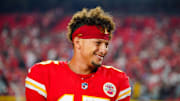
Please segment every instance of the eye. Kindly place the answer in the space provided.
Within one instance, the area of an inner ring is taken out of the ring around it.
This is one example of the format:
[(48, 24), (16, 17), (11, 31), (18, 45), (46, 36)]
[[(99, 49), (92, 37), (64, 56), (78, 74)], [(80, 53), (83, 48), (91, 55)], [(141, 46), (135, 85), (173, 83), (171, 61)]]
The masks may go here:
[(98, 46), (102, 43), (99, 41), (97, 41), (96, 44)]

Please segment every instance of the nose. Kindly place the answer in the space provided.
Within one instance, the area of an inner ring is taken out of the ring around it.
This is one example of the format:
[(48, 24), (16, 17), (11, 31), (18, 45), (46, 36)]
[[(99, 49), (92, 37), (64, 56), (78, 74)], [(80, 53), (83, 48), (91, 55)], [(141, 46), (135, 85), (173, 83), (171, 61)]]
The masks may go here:
[(99, 50), (101, 55), (105, 56), (107, 54), (108, 50), (108, 48), (106, 44), (101, 44), (100, 49)]

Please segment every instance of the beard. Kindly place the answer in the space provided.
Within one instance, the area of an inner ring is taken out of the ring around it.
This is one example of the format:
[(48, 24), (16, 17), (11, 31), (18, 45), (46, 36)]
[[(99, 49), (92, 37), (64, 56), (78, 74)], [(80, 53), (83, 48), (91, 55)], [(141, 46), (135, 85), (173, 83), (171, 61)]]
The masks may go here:
[(94, 62), (92, 62), (92, 65), (96, 68), (100, 67), (101, 65), (102, 64), (97, 64)]
[(93, 67), (93, 69), (94, 67), (93, 72), (96, 72), (101, 65), (102, 64), (97, 64), (94, 62), (92, 62)]

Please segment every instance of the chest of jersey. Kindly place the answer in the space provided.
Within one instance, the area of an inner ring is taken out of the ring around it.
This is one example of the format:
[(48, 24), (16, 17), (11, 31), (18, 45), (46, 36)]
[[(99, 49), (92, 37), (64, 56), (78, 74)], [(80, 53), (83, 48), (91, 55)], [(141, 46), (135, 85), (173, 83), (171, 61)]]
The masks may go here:
[(116, 83), (112, 78), (100, 71), (95, 74), (85, 78), (82, 78), (66, 68), (60, 68), (62, 69), (58, 69), (50, 71), (49, 76), (50, 77), (49, 81), (47, 85), (47, 100), (50, 101), (114, 101), (117, 90)]

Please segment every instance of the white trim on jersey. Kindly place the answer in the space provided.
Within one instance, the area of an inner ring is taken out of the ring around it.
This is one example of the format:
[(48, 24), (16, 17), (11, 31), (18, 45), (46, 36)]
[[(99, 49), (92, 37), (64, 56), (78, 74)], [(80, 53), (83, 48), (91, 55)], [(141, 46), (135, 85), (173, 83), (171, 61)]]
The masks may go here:
[(26, 87), (37, 92), (41, 95), (45, 97), (46, 98), (47, 97), (47, 93), (46, 90), (45, 85), (38, 82), (28, 77), (27, 76), (26, 81), (25, 87)]
[(131, 95), (131, 87), (127, 88), (125, 90), (121, 91), (120, 92), (116, 100), (117, 101), (118, 101), (127, 97)]

